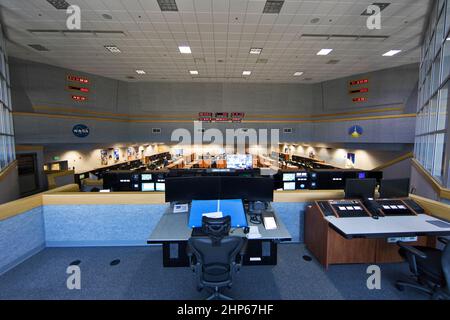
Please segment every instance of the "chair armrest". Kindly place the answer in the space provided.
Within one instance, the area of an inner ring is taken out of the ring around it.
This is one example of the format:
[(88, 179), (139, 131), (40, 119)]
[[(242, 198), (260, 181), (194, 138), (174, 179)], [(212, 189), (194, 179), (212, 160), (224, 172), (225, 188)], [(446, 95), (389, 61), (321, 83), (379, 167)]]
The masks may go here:
[(449, 241), (449, 239), (441, 237), (438, 237), (437, 240), (443, 244), (446, 245), (448, 245)]
[(419, 257), (423, 259), (425, 259), (427, 258), (426, 254), (414, 247), (409, 245), (407, 245), (400, 241), (397, 242), (397, 243), (399, 247), (400, 247), (410, 253), (414, 255), (415, 256)]
[(195, 272), (196, 266), (197, 263), (196, 258), (191, 249), (190, 246), (187, 246), (186, 249), (186, 253), (188, 257), (191, 270)]

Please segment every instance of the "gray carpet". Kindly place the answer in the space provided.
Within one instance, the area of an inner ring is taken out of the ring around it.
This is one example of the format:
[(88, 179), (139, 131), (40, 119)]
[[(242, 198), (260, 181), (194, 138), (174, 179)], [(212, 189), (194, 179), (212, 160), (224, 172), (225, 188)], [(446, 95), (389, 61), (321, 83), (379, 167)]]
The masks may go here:
[[(0, 277), (0, 299), (204, 299), (209, 292), (197, 292), (193, 272), (188, 268), (162, 268), (162, 247), (98, 247), (96, 248), (47, 248)], [(238, 275), (232, 289), (223, 292), (237, 299), (415, 299), (429, 299), (426, 295), (410, 290), (399, 292), (392, 286), (396, 279), (408, 277), (408, 269), (406, 264), (381, 264), (382, 282), (380, 290), (369, 290), (366, 286), (366, 265), (342, 265), (332, 266), (326, 271), (314, 259), (308, 262), (301, 257), (308, 253), (303, 244), (284, 244), (278, 246), (278, 266), (244, 266)], [(81, 276), (81, 290), (68, 290), (66, 286), (66, 267), (75, 260), (80, 260)], [(121, 262), (113, 267), (109, 263), (117, 258)]]

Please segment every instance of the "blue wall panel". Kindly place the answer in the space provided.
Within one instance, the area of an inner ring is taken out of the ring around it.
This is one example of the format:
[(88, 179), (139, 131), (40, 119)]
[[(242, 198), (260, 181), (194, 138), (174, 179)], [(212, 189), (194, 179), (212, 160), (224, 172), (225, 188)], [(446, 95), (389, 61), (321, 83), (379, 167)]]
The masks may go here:
[(49, 205), (44, 207), (44, 215), (46, 238), (46, 242), (47, 246), (109, 246), (132, 245), (146, 245), (146, 240), (169, 205)]
[(44, 222), (43, 220), (42, 207), (39, 207), (16, 216), (0, 221), (0, 274), (1, 274), (15, 266), (30, 257), (44, 248), (45, 244)]

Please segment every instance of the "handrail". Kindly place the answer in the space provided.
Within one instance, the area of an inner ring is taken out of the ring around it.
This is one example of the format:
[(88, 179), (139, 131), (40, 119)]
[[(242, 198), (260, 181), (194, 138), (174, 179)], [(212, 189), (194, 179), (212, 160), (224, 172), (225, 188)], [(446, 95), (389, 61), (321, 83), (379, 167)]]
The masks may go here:
[(412, 164), (415, 169), (420, 173), (425, 180), (427, 180), (430, 185), (436, 192), (440, 198), (449, 199), (450, 199), (450, 189), (444, 187), (424, 168), (420, 162), (418, 162), (414, 157), (412, 160)]
[(2, 170), (0, 172), (0, 181), (1, 181), (5, 178), (6, 178), (13, 169), (17, 168), (17, 160), (15, 160), (12, 162), (6, 167)]
[(55, 189), (40, 193), (30, 196), (5, 203), (0, 205), (0, 221), (33, 209), (42, 206), (42, 201), (43, 195), (55, 193), (60, 192), (68, 192), (79, 191), (79, 186), (76, 184), (69, 184)]
[(387, 162), (379, 166), (372, 169), (372, 171), (378, 171), (384, 169), (400, 162), (410, 158), (413, 158), (414, 156), (413, 152), (409, 152), (405, 154)]

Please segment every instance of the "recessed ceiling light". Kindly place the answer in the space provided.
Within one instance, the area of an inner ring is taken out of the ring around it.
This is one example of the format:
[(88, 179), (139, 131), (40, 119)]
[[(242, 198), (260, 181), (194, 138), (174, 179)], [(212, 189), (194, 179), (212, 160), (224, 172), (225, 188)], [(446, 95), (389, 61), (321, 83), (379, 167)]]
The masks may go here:
[(136, 73), (142, 75), (147, 73), (143, 70), (136, 70)]
[(113, 53), (120, 53), (121, 51), (117, 46), (113, 45), (105, 45), (104, 47), (108, 50)]
[(251, 71), (244, 71), (243, 70), (242, 75), (247, 76), (251, 75)]
[(296, 76), (300, 76), (304, 73), (299, 71), (297, 72), (296, 72), (292, 75)]
[(391, 50), (387, 52), (382, 55), (383, 56), (393, 56), (401, 52), (403, 50)]
[(196, 70), (191, 70), (189, 71), (191, 75), (197, 75), (200, 73)]
[(257, 54), (257, 55), (261, 54), (262, 48), (251, 48), (249, 53), (252, 54)]
[(332, 49), (322, 49), (316, 54), (319, 55), (327, 55), (334, 50)]
[(187, 54), (191, 54), (192, 52), (191, 53), (191, 48), (188, 46), (179, 46), (179, 49), (180, 53)]
[(264, 7), (263, 12), (264, 13), (276, 13), (276, 14), (280, 13), (282, 7), (284, 3), (284, 0), (267, 0)]
[(175, 1), (176, 0), (157, 0), (159, 6), (162, 12), (163, 11), (178, 11), (177, 5)]
[[(376, 3), (372, 3), (372, 5), (378, 6), (380, 8), (380, 12), (384, 10), (386, 7), (390, 5), (390, 3), (382, 3), (378, 2)], [(374, 13), (373, 12), (369, 12), (367, 8), (366, 10), (365, 10), (360, 14), (363, 16), (370, 16)]]
[(68, 3), (64, 0), (47, 0), (48, 4), (49, 3), (57, 9), (60, 10), (65, 10), (71, 5)]

